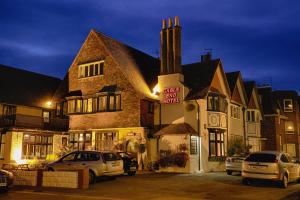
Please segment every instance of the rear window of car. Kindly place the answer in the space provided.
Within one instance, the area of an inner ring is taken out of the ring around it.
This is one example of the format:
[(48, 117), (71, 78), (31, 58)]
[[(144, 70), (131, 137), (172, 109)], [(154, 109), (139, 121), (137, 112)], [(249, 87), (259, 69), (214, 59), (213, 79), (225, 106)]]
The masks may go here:
[(121, 160), (121, 157), (118, 155), (114, 153), (103, 153), (104, 160), (106, 161), (110, 161)]
[(261, 162), (272, 163), (276, 161), (276, 155), (272, 154), (263, 154), (259, 153), (261, 154), (250, 154), (245, 160), (245, 161), (252, 162)]

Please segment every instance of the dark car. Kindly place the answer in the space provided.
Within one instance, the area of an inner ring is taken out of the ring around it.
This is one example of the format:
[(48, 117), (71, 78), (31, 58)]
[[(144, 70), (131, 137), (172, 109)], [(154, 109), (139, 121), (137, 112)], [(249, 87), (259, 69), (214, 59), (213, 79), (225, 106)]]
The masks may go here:
[(0, 169), (0, 192), (7, 192), (9, 188), (13, 183), (13, 175), (12, 173), (5, 170)]
[(116, 154), (120, 155), (123, 161), (124, 165), (123, 164), (124, 170), (124, 172), (128, 174), (130, 176), (131, 176), (135, 175), (137, 170), (138, 170), (138, 164), (136, 156), (134, 154), (127, 152), (119, 152)]

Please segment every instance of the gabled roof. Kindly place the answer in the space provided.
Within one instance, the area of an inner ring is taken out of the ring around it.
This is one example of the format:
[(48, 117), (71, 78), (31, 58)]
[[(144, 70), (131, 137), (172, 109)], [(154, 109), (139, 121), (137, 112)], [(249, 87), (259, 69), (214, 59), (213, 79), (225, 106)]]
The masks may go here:
[(221, 62), (220, 59), (215, 59), (205, 62), (200, 62), (189, 64), (183, 65), (182, 67), (182, 71), (184, 75), (184, 83), (190, 90), (190, 91), (186, 97), (187, 100), (202, 98), (207, 94), (210, 88), (211, 83), (214, 77), (216, 71), (218, 67)]
[(248, 101), (250, 101), (253, 90), (256, 86), (255, 81), (245, 81), (244, 84), (247, 97)]
[(121, 67), (124, 74), (132, 84), (133, 86), (137, 88), (140, 92), (144, 93), (148, 86), (150, 92), (157, 82), (157, 77), (160, 72), (160, 63), (159, 59), (153, 57), (145, 53), (127, 45), (116, 40), (103, 34), (103, 33), (92, 30), (92, 33), (95, 33), (99, 39), (106, 48), (118, 65)]
[(60, 84), (61, 80), (57, 78), (44, 75), (32, 72), (3, 65), (0, 64), (0, 102), (2, 103), (20, 105), (39, 107), (43, 107), (46, 101), (52, 100), (53, 95)]
[(238, 78), (240, 74), (240, 72), (238, 71), (234, 72), (230, 72), (226, 73), (226, 76), (227, 80), (231, 93), (232, 94), (234, 90), (237, 83)]

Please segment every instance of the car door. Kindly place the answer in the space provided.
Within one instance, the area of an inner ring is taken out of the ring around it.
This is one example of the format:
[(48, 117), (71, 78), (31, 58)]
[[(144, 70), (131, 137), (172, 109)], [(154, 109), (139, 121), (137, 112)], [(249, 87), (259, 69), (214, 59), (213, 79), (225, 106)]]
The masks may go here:
[(76, 167), (77, 169), (81, 169), (85, 167), (88, 167), (98, 174), (99, 176), (103, 170), (104, 171), (103, 167), (104, 168), (101, 156), (101, 154), (96, 152), (83, 152), (79, 153), (76, 159)]
[(292, 179), (295, 180), (297, 180), (299, 177), (299, 167), (297, 163), (293, 162), (293, 160), (289, 154), (286, 154), (286, 156), (288, 159), (291, 166)]
[(75, 160), (76, 160), (77, 154), (75, 151), (74, 153), (72, 153), (68, 154), (60, 159), (60, 161), (56, 163), (54, 167), (56, 171), (57, 170), (68, 170), (73, 169)]
[(119, 171), (123, 171), (123, 161), (121, 157), (114, 153), (103, 153), (104, 160), (106, 164), (106, 173), (114, 172)]
[(289, 180), (294, 180), (296, 177), (296, 171), (295, 173), (296, 168), (295, 168), (293, 163), (291, 163), (291, 162), (288, 157), (290, 157), (286, 154), (282, 154), (280, 158), (280, 160), (282, 164), (283, 168), (287, 170), (289, 174)]

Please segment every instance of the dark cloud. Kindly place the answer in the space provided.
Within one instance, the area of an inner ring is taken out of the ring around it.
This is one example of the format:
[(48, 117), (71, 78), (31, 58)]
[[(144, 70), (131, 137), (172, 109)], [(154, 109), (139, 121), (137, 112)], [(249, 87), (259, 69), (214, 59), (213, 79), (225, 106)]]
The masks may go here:
[(294, 89), (300, 92), (300, 85), (298, 81), (298, 75), (300, 71), (298, 60), (300, 45), (300, 25), (297, 21), (300, 10), (300, 2), (291, 0), (251, 0), (214, 0), (191, 0), (187, 1), (171, 0), (154, 0), (148, 1), (132, 0), (128, 1), (106, 0), (62, 0), (58, 1), (48, 0), (2, 0), (0, 4), (0, 63), (61, 77), (63, 77), (91, 28), (95, 28), (104, 33), (154, 56), (158, 56), (159, 44), (159, 34), (162, 19), (171, 16), (180, 15), (183, 31), (183, 62), (186, 63), (198, 61), (205, 48), (213, 48), (213, 55), (222, 59), (226, 71), (241, 70), (245, 79), (252, 79), (262, 82), (271, 82), (276, 89)]

